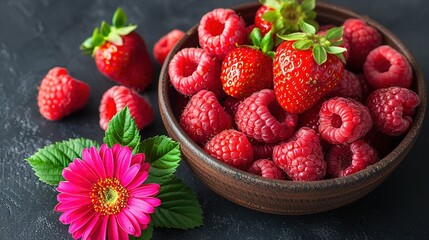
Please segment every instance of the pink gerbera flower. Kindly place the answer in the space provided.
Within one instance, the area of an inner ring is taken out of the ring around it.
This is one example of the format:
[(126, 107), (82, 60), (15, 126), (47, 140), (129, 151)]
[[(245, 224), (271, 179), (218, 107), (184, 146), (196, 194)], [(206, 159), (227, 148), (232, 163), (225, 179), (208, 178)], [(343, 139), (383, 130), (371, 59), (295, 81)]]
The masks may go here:
[(64, 224), (70, 224), (69, 233), (76, 239), (129, 239), (129, 234), (137, 237), (141, 235), (141, 231), (147, 228), (151, 220), (150, 214), (154, 212), (154, 208), (160, 205), (161, 201), (154, 197), (159, 193), (160, 184), (143, 184), (147, 178), (150, 164), (145, 162), (145, 154), (132, 155), (130, 147), (122, 147), (117, 144), (110, 148), (104, 143), (98, 152), (95, 147), (83, 150), (81, 159), (76, 159), (65, 168), (62, 174), (66, 181), (60, 182), (57, 191), (61, 192), (57, 196), (58, 203), (54, 209), (62, 214), (59, 220)]

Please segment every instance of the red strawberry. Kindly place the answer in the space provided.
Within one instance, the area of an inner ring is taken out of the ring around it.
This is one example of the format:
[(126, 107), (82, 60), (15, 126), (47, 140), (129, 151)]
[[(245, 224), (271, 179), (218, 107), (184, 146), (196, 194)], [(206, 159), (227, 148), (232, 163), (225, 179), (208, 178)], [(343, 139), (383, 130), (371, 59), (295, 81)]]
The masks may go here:
[(145, 43), (138, 33), (134, 31), (137, 27), (136, 25), (130, 25), (126, 26), (126, 16), (122, 9), (118, 8), (113, 17), (113, 27), (103, 21), (101, 25), (100, 29), (96, 28), (93, 33), (93, 35), (82, 43), (81, 48), (85, 53), (94, 55), (96, 65), (100, 72), (109, 78), (127, 87), (137, 90), (144, 90), (151, 83), (153, 75), (153, 66)]
[(41, 85), (39, 86), (38, 99), (38, 105), (40, 113), (48, 120), (59, 120), (64, 117), (81, 108), (85, 105), (89, 97), (90, 87), (85, 83), (75, 79), (68, 75), (66, 68), (54, 67), (56, 68), (51, 69), (42, 81)]
[(296, 33), (280, 37), (288, 41), (281, 43), (278, 47), (275, 54), (273, 66), (274, 80), (274, 90), (279, 103), (287, 112), (299, 114), (312, 107), (320, 98), (334, 89), (342, 77), (344, 66), (342, 61), (344, 58), (342, 54), (346, 49), (337, 46), (341, 44), (342, 28), (333, 28), (328, 31), (325, 36), (320, 36), (315, 34), (315, 28), (308, 24), (304, 23), (300, 25), (304, 33)]
[(250, 35), (254, 46), (249, 48), (245, 46), (236, 48), (227, 54), (222, 64), (222, 69), (220, 78), (222, 83), (223, 89), (226, 94), (239, 99), (243, 99), (255, 92), (263, 89), (272, 88), (273, 83), (272, 68), (273, 61), (269, 54), (273, 55), (274, 53), (270, 51), (274, 44), (270, 33), (266, 35), (266, 37), (262, 38), (260, 30), (256, 27)]
[(255, 27), (259, 28), (264, 36), (266, 34), (271, 30), (272, 26), (272, 23), (264, 19), (263, 16), (266, 12), (275, 10), (265, 5), (262, 5), (257, 11), (255, 15), (254, 23)]

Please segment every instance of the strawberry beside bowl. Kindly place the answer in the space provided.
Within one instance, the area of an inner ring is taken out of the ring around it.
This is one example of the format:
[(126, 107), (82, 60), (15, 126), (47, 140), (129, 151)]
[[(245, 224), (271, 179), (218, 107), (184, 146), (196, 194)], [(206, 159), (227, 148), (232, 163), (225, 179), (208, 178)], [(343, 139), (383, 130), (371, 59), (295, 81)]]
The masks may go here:
[[(168, 134), (174, 139), (180, 142), (184, 158), (195, 175), (208, 187), (221, 196), (235, 203), (248, 208), (263, 212), (286, 215), (296, 215), (317, 213), (334, 209), (352, 202), (364, 196), (382, 183), (406, 156), (416, 140), (422, 127), (426, 105), (426, 92), (423, 76), (415, 60), (408, 50), (400, 40), (384, 27), (367, 17), (360, 16), (352, 11), (330, 4), (317, 2), (316, 9), (318, 23), (339, 25), (349, 18), (356, 18), (363, 19), (381, 33), (384, 44), (389, 45), (405, 56), (411, 65), (413, 72), (413, 83), (411, 89), (420, 96), (420, 104), (416, 110), (413, 123), (408, 132), (396, 141), (391, 151), (376, 163), (352, 175), (331, 179), (312, 181), (298, 181), (267, 179), (230, 166), (214, 158), (208, 154), (186, 134), (179, 123), (180, 112), (184, 106), (184, 99), (171, 85), (168, 70), (169, 63), (175, 54), (184, 48), (199, 46), (197, 26), (191, 28), (169, 54), (161, 70), (158, 92), (159, 96), (159, 109)], [(233, 9), (248, 23), (252, 22), (256, 12), (261, 5), (254, 3), (239, 6)]]

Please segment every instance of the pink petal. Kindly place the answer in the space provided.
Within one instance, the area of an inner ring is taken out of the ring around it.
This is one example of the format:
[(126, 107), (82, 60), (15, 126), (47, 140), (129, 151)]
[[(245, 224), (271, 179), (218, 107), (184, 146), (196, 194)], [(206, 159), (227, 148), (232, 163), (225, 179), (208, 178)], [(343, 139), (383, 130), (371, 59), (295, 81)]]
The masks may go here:
[(117, 168), (115, 170), (115, 177), (118, 179), (122, 179), (122, 177), (126, 171), (130, 166), (131, 158), (131, 152), (128, 148), (124, 147), (119, 151), (117, 158), (116, 159), (116, 164)]
[(140, 171), (135, 177), (132, 181), (127, 187), (127, 189), (133, 189), (142, 185), (146, 180), (148, 176), (148, 172), (144, 171)]
[(130, 193), (134, 196), (140, 198), (146, 197), (155, 196), (159, 193), (160, 187), (160, 185), (155, 183), (151, 183), (149, 184), (143, 184), (138, 187), (131, 190)]
[(122, 212), (120, 212), (117, 216), (118, 223), (122, 230), (129, 234), (134, 235), (136, 233), (136, 229), (135, 229), (130, 221), (126, 215)]
[(98, 221), (99, 223), (100, 215), (97, 214), (85, 224), (84, 228), (85, 228), (84, 232), (82, 236), (82, 240), (87, 240), (89, 236), (97, 227)]
[(107, 145), (107, 143), (106, 145), (105, 143), (101, 145), (99, 152), (101, 158), (104, 159), (105, 154), (107, 149), (109, 149)]
[(145, 162), (145, 155), (144, 153), (141, 153), (133, 155), (131, 162), (131, 165), (135, 164), (139, 163), (137, 164), (141, 164)]
[(90, 150), (92, 161), (88, 163), (92, 165), (95, 170), (97, 174), (100, 178), (106, 178), (106, 174), (103, 162), (98, 152), (95, 147), (91, 147)]
[(84, 161), (79, 159), (77, 159), (73, 162), (73, 166), (72, 164), (69, 165), (70, 169), (78, 175), (79, 175), (87, 179), (92, 183), (97, 182), (99, 179), (98, 175), (93, 172), (92, 167), (88, 165), (89, 164)]
[(64, 224), (69, 224), (75, 221), (79, 221), (82, 217), (87, 215), (89, 212), (93, 211), (93, 207), (92, 207), (88, 205), (88, 207), (84, 207), (68, 210), (70, 211), (66, 211), (60, 216), (59, 220)]
[(108, 234), (108, 239), (111, 240), (115, 240), (119, 239), (118, 230), (117, 221), (115, 216), (113, 214), (109, 219), (109, 225), (107, 230)]
[(149, 215), (145, 213), (144, 213), (139, 209), (133, 206), (129, 206), (128, 209), (130, 213), (132, 213), (137, 220), (141, 225), (146, 225), (150, 223), (151, 219)]
[(87, 193), (91, 191), (91, 189), (82, 187), (78, 185), (76, 185), (72, 183), (64, 181), (61, 181), (58, 186), (56, 190), (59, 192), (72, 193), (70, 194), (79, 193)]
[(56, 210), (54, 211), (63, 212), (72, 209), (79, 208), (87, 205), (91, 205), (90, 201), (89, 203), (85, 201), (86, 202), (61, 202), (56, 205), (54, 209)]
[(106, 238), (107, 224), (109, 217), (107, 216), (101, 216), (99, 220), (91, 234), (90, 234), (88, 238), (90, 239), (105, 240)]
[(157, 198), (153, 197), (145, 197), (140, 199), (146, 202), (154, 207), (157, 207), (161, 205), (161, 200)]
[(121, 149), (121, 145), (119, 144), (114, 144), (112, 148), (113, 155), (114, 159), (117, 159), (119, 153)]
[(130, 182), (135, 178), (140, 169), (140, 165), (138, 164), (134, 164), (126, 171), (121, 179), (121, 184), (125, 187), (127, 187)]
[(154, 211), (154, 207), (150, 204), (145, 201), (142, 200), (137, 198), (131, 198), (128, 200), (128, 204), (131, 206), (133, 206), (139, 209), (145, 213), (153, 213)]
[(75, 185), (80, 186), (84, 188), (91, 189), (93, 184), (92, 182), (91, 182), (86, 178), (82, 176), (77, 174), (68, 167), (65, 167), (61, 175), (68, 181)]
[(91, 201), (88, 193), (78, 194), (60, 193), (57, 196), (58, 203), (59, 202), (64, 202), (62, 203), (69, 202), (80, 202), (89, 204)]
[(140, 225), (138, 221), (134, 216), (133, 214), (129, 212), (125, 207), (122, 211), (130, 221), (133, 226), (135, 230), (135, 234), (134, 232), (133, 236), (138, 237), (141, 235), (141, 231)]
[(149, 172), (150, 168), (150, 164), (148, 163), (142, 163), (141, 166), (142, 171), (146, 171)]
[(78, 220), (71, 223), (68, 230), (70, 234), (74, 234), (75, 233), (80, 236), (76, 237), (79, 238), (80, 238), (85, 230), (84, 226), (93, 218), (97, 215), (96, 214), (95, 212), (91, 212), (86, 215)]
[(104, 157), (103, 157), (106, 170), (106, 173), (108, 177), (113, 177), (114, 175), (114, 170), (115, 168), (113, 155), (112, 150), (107, 148), (105, 152)]

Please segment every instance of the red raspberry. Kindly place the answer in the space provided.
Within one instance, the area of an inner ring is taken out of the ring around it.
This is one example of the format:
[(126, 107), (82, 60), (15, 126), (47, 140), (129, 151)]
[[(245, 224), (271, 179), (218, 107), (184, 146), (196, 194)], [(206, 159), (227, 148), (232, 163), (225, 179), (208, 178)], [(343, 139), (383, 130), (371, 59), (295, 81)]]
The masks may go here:
[(243, 170), (247, 169), (249, 165), (253, 162), (253, 151), (252, 146), (249, 141), (245, 134), (236, 130), (232, 129), (228, 129), (223, 131), (216, 135), (211, 139), (207, 142), (204, 148), (205, 152), (218, 159), (232, 166)]
[(245, 22), (234, 10), (218, 8), (211, 11), (204, 15), (201, 20), (198, 29), (198, 33), (200, 46), (210, 53), (214, 55), (218, 60), (222, 61), (228, 52), (235, 48), (237, 44), (241, 45), (245, 43), (247, 39)]
[(329, 97), (333, 97), (337, 96), (347, 98), (352, 98), (358, 101), (362, 101), (362, 88), (359, 80), (355, 74), (349, 71), (345, 70), (344, 71), (342, 77), (337, 86), (328, 94), (326, 95)]
[(324, 160), (318, 134), (312, 129), (305, 127), (301, 128), (285, 143), (275, 146), (273, 152), (273, 161), (278, 166), (293, 180), (302, 181), (310, 181), (324, 179), (326, 168), (326, 164)]
[(363, 20), (350, 18), (344, 22), (344, 31), (343, 38), (348, 42), (349, 46), (349, 58), (347, 62), (347, 66), (356, 71), (361, 71), (366, 58), (369, 52), (373, 49), (381, 45), (382, 41), (382, 38), (380, 34), (376, 29), (371, 26), (367, 25)]
[(265, 178), (274, 179), (285, 179), (284, 173), (282, 171), (273, 161), (266, 159), (260, 159), (254, 162), (253, 162), (251, 166), (248, 170), (248, 172), (261, 176)]
[(367, 79), (370, 84), (376, 89), (389, 87), (392, 86), (397, 86), (406, 88), (410, 87), (412, 80), (412, 70), (410, 65), (404, 55), (403, 55), (387, 45), (383, 45), (372, 50), (368, 55), (364, 64), (364, 72)]
[(376, 131), (374, 127), (362, 138), (372, 147), (378, 152), (380, 158), (384, 157), (392, 151), (394, 142), (394, 138), (378, 131)]
[(376, 89), (367, 99), (367, 105), (374, 120), (374, 125), (377, 130), (385, 134), (392, 136), (398, 136), (405, 133), (413, 123), (413, 116), (416, 108), (420, 102), (419, 96), (411, 90), (400, 87), (392, 87), (388, 88)]
[(171, 83), (176, 90), (184, 95), (191, 96), (204, 89), (211, 91), (218, 95), (220, 94), (222, 87), (220, 80), (221, 64), (217, 61), (216, 61), (212, 55), (200, 48), (184, 48), (175, 55), (170, 62), (168, 71)]
[(280, 141), (285, 139), (292, 135), (297, 124), (298, 118), (297, 114), (292, 114), (284, 110), (277, 102), (275, 96), (274, 91), (270, 89), (265, 89), (254, 93), (243, 101), (238, 107), (235, 117), (235, 121), (239, 130), (243, 132), (248, 136), (260, 142), (271, 143)]
[(370, 84), (369, 83), (364, 74), (357, 74), (355, 75), (360, 83), (360, 84), (362, 91), (362, 98), (360, 102), (365, 103), (367, 98), (372, 92), (374, 90)]
[(323, 98), (319, 100), (316, 104), (306, 111), (298, 115), (299, 120), (298, 121), (298, 128), (304, 127), (308, 127), (314, 130), (318, 133), (319, 132), (318, 127), (319, 129), (319, 115), (320, 109), (322, 105), (326, 100), (327, 99)]
[(364, 169), (368, 166), (377, 162), (379, 159), (378, 152), (363, 140), (358, 140), (350, 144), (333, 145), (327, 153), (325, 159), (327, 163), (327, 173), (328, 177), (333, 178), (341, 177), (345, 176), (350, 175)]
[(161, 65), (163, 64), (166, 58), (169, 53), (179, 40), (183, 37), (185, 33), (183, 31), (176, 29), (174, 29), (168, 33), (158, 40), (154, 45), (153, 50), (153, 54), (156, 61)]
[(42, 81), (40, 87), (39, 85), (38, 98), (37, 96), (39, 110), (42, 116), (49, 120), (58, 120), (84, 107), (89, 97), (90, 89), (86, 83), (75, 79), (68, 75), (66, 68), (55, 67), (49, 71)]
[(151, 123), (154, 119), (154, 111), (152, 107), (145, 99), (129, 88), (122, 86), (114, 86), (109, 89), (103, 94), (99, 108), (100, 115), (100, 120), (99, 122), (102, 129), (106, 130), (109, 122), (117, 112), (121, 111), (124, 107), (128, 106), (131, 115), (134, 119), (137, 125), (139, 130), (145, 127)]
[(237, 111), (238, 107), (241, 102), (241, 100), (235, 98), (227, 95), (227, 97), (223, 100), (222, 104), (225, 110), (230, 116), (234, 117)]
[(323, 139), (332, 144), (351, 143), (364, 136), (371, 128), (373, 123), (368, 108), (359, 102), (352, 99), (348, 99), (340, 97), (334, 97), (323, 103), (319, 113), (320, 117), (319, 133)]
[(226, 129), (232, 128), (232, 119), (230, 115), (226, 113), (222, 106), (221, 106), (213, 92), (202, 90), (194, 95), (189, 101), (181, 115), (180, 120), (180, 124), (184, 130), (192, 140), (199, 144), (204, 145), (210, 138)]
[(275, 146), (279, 144), (280, 143), (269, 143), (257, 142), (253, 142), (251, 141), (253, 148), (254, 154), (254, 158), (257, 159), (272, 159), (273, 150)]

